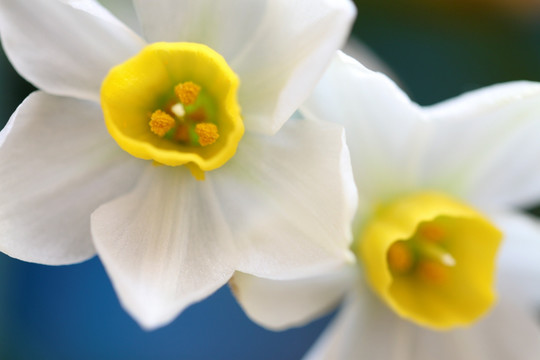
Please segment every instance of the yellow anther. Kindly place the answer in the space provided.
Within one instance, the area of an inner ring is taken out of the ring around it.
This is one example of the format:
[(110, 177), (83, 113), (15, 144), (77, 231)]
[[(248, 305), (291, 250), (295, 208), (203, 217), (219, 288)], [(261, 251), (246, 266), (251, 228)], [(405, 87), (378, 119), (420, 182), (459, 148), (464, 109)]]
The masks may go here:
[(409, 247), (402, 241), (397, 241), (392, 244), (388, 250), (387, 257), (389, 266), (391, 270), (400, 273), (404, 273), (408, 272), (411, 268), (414, 261), (413, 256)]
[(418, 235), (420, 235), (421, 239), (436, 243), (442, 240), (445, 235), (444, 229), (439, 225), (432, 222), (421, 224), (418, 230)]
[(212, 144), (216, 142), (219, 137), (218, 129), (216, 125), (211, 123), (200, 123), (196, 125), (195, 130), (196, 133), (199, 137), (199, 144), (202, 146), (207, 146)]
[(151, 119), (149, 123), (151, 131), (158, 136), (162, 137), (170, 130), (174, 127), (175, 121), (172, 116), (165, 112), (161, 110), (157, 110), (151, 115)]
[(176, 95), (181, 103), (186, 106), (193, 104), (196, 100), (199, 94), (201, 87), (194, 83), (190, 81), (181, 83), (176, 86), (174, 90)]
[(424, 281), (428, 283), (436, 285), (440, 285), (446, 283), (448, 279), (450, 269), (444, 265), (438, 262), (430, 260), (423, 260), (418, 262), (417, 268), (418, 276)]

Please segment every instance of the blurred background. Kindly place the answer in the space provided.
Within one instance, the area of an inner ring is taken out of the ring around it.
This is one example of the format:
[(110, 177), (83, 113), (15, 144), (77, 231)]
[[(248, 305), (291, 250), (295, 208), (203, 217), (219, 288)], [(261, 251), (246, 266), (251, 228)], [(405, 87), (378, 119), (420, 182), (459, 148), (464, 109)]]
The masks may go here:
[[(145, 332), (123, 311), (98, 258), (74, 266), (50, 267), (20, 262), (0, 253), (0, 359), (300, 359), (331, 319), (331, 314), (305, 327), (282, 332), (267, 331), (252, 324), (242, 313), (226, 286), (208, 299), (191, 307), (168, 326), (153, 332)], [(428, 105), (480, 87), (512, 80), (540, 80), (540, 0), (358, 0), (358, 17), (353, 30), (353, 37), (372, 50), (355, 47), (351, 49), (371, 67), (390, 72), (412, 99), (423, 105)], [(4, 54), (0, 51), (0, 129), (5, 124), (14, 110), (33, 88), (16, 74)], [(123, 5), (122, 0), (103, 1), (114, 12), (129, 23), (131, 14)], [(373, 53), (387, 66), (380, 67), (373, 60)]]

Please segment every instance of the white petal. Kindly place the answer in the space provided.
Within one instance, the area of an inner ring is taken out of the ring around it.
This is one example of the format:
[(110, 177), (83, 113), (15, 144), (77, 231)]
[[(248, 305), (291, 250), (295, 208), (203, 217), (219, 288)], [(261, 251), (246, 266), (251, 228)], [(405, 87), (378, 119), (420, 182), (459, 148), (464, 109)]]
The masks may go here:
[(445, 332), (437, 332), (415, 327), (412, 332), (410, 352), (410, 359), (427, 360), (435, 359), (450, 360), (458, 359), (463, 360), (528, 360), (540, 358), (540, 328), (533, 313), (524, 309), (522, 306), (512, 303), (511, 299), (507, 299), (513, 294), (505, 294), (501, 296), (510, 295), (505, 298), (501, 298), (500, 302), (487, 316), (469, 328)]
[(343, 297), (346, 291), (350, 289), (354, 277), (354, 273), (350, 266), (345, 266), (318, 276), (292, 280), (275, 280), (265, 279), (238, 272), (231, 278), (230, 285), (236, 298), (248, 316), (262, 326), (275, 330), (282, 330), (294, 326), (301, 326), (321, 316), (336, 306)]
[(230, 232), (216, 200), (211, 179), (196, 181), (186, 168), (156, 167), (150, 164), (143, 177), (133, 192), (98, 208), (92, 215), (92, 231), (97, 251), (107, 270), (126, 310), (144, 327), (149, 329), (164, 325), (169, 322), (185, 307), (207, 296), (224, 284), (232, 276), (236, 253)]
[[(370, 302), (378, 300), (372, 298), (372, 294), (357, 295), (352, 290), (336, 317), (305, 356), (304, 360), (317, 360), (321, 359), (336, 360), (362, 359), (393, 360), (390, 356), (396, 343), (392, 340), (394, 333), (398, 331), (397, 328), (390, 328), (390, 334), (383, 333), (388, 324), (387, 313), (377, 304), (370, 306), (363, 297), (365, 295)], [(395, 359), (406, 360), (406, 357), (396, 357)]]
[(300, 110), (308, 117), (340, 123), (345, 127), (356, 182), (361, 200), (360, 206), (369, 206), (408, 190), (416, 183), (416, 169), (418, 144), (421, 140), (424, 122), (421, 109), (415, 104), (385, 75), (370, 71), (353, 59), (339, 52), (315, 90)]
[(504, 234), (504, 237), (499, 254), (498, 265), (498, 277), (500, 285), (504, 290), (520, 293), (525, 297), (525, 302), (530, 306), (540, 306), (540, 222), (531, 216), (517, 213), (506, 213), (495, 216), (494, 221)]
[(351, 2), (339, 0), (300, 0), (293, 3), (289, 0), (269, 1), (265, 17), (246, 48), (231, 61), (232, 68), (237, 71), (243, 83), (238, 91), (247, 130), (269, 133), (275, 133), (309, 95), (335, 53), (344, 43), (356, 11)]
[(206, 44), (226, 58), (230, 60), (246, 46), (264, 16), (268, 0), (199, 0), (195, 1), (187, 0), (164, 0), (156, 1), (134, 0), (135, 7), (146, 38), (150, 42), (166, 41), (171, 42), (192, 42)]
[(245, 136), (235, 157), (221, 168), (207, 173), (204, 181), (196, 181), (185, 168), (152, 167), (132, 193), (99, 208), (92, 216), (92, 230), (97, 249), (127, 310), (145, 327), (150, 328), (165, 324), (186, 306), (208, 295), (228, 280), (235, 269), (254, 274), (277, 278), (300, 276), (341, 264), (349, 258), (350, 225), (356, 197), (342, 129), (335, 125), (295, 120), (276, 136)]
[(100, 3), (111, 12), (114, 16), (131, 29), (138, 34), (142, 34), (141, 24), (140, 24), (134, 5), (131, 0), (99, 0)]
[(372, 49), (355, 37), (350, 37), (344, 47), (343, 50), (344, 53), (357, 60), (363, 65), (367, 68), (373, 71), (383, 73), (391, 78), (396, 84), (400, 84), (400, 81), (396, 74), (394, 74), (390, 68)]
[(350, 165), (348, 150), (344, 142), (343, 129), (334, 124), (296, 119), (291, 119), (276, 136), (254, 135), (244, 135), (235, 157), (220, 170), (206, 175), (216, 181), (216, 191), (241, 253), (237, 270), (261, 277), (277, 279), (292, 278), (306, 276), (339, 266), (352, 256), (348, 249), (351, 238), (350, 224), (355, 210), (356, 196)]
[(251, 131), (275, 133), (307, 97), (334, 53), (345, 41), (355, 13), (353, 3), (347, 0), (235, 0), (161, 1), (157, 4), (140, 0), (136, 2), (143, 27), (151, 41), (187, 41), (204, 43), (223, 55), (240, 77), (239, 101), (242, 107), (246, 128)]
[(130, 189), (138, 172), (133, 159), (118, 148), (107, 133), (99, 105), (90, 102), (58, 97), (36, 92), (29, 96), (18, 109), (0, 135), (0, 234), (0, 250), (11, 256), (27, 261), (49, 264), (64, 264), (82, 261), (94, 255), (90, 234), (90, 214), (100, 204)]
[(358, 288), (352, 291), (336, 317), (305, 357), (310, 360), (321, 359), (337, 360), (362, 359), (392, 360), (396, 359), (405, 360), (423, 360), (411, 357), (410, 349), (414, 325), (399, 318), (380, 301), (363, 282), (363, 280), (359, 279)]
[(536, 135), (540, 132), (540, 84), (528, 82), (514, 82), (492, 86), (467, 94), (425, 110), (426, 114), (432, 121), (430, 143), (426, 145), (425, 158), (423, 165), (429, 183), (437, 187), (442, 186), (483, 207), (533, 204), (540, 199), (540, 167), (536, 166), (540, 152), (540, 143)]
[(445, 360), (505, 360), (509, 359), (524, 360), (536, 359), (540, 357), (540, 328), (532, 315), (507, 299), (496, 306), (488, 316), (469, 328), (450, 331), (434, 331), (420, 327), (398, 317), (381, 302), (369, 293), (364, 292), (351, 297), (338, 316), (306, 356), (307, 360), (324, 359), (338, 360), (361, 359), (394, 360), (430, 360), (434, 359)]
[(470, 360), (505, 360), (509, 359), (524, 360), (536, 359), (540, 358), (540, 329), (533, 313), (527, 311), (521, 306), (513, 304), (505, 299), (501, 299), (500, 303), (495, 307), (487, 317), (474, 324), (471, 328), (446, 332), (436, 332), (418, 328), (414, 333), (414, 345), (410, 359), (428, 360), (432, 359), (451, 360), (457, 359)]
[(99, 94), (101, 82), (111, 67), (125, 60), (136, 53), (145, 44), (142, 40), (93, 0), (40, 0), (24, 1), (0, 0), (0, 35), (7, 55), (18, 72), (37, 87), (49, 93), (99, 101)]

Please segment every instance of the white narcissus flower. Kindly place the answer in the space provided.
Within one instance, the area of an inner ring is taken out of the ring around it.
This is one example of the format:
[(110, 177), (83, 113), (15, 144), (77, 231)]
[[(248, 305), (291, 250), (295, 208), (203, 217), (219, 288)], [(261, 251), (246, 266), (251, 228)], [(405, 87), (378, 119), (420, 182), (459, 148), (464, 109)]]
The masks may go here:
[(349, 194), (355, 191), (342, 127), (294, 118), (284, 124), (310, 92), (337, 49), (345, 40), (356, 10), (349, 0), (186, 0), (134, 1), (145, 39), (134, 33), (94, 0), (0, 0), (0, 34), (5, 51), (18, 72), (40, 89), (22, 103), (0, 134), (0, 251), (23, 260), (53, 265), (76, 263), (89, 258), (98, 252), (126, 309), (143, 327), (154, 328), (170, 321), (186, 306), (205, 297), (227, 282), (235, 270), (281, 280), (310, 273), (351, 260), (346, 244), (351, 238), (348, 223), (355, 210)]
[[(246, 311), (256, 322), (273, 329), (301, 325), (335, 306), (341, 298), (345, 301), (337, 317), (308, 354), (307, 359), (444, 359), (479, 360), (540, 358), (540, 329), (534, 309), (540, 302), (540, 227), (535, 220), (512, 209), (537, 203), (540, 199), (540, 83), (516, 82), (488, 87), (430, 107), (417, 106), (386, 76), (370, 71), (344, 54), (339, 54), (301, 111), (309, 118), (334, 120), (345, 126), (359, 198), (359, 206), (353, 227), (355, 239), (352, 248), (358, 259), (357, 266), (343, 266), (318, 276), (281, 282), (238, 273), (231, 282), (234, 292)], [(495, 286), (500, 299), (495, 301)]]

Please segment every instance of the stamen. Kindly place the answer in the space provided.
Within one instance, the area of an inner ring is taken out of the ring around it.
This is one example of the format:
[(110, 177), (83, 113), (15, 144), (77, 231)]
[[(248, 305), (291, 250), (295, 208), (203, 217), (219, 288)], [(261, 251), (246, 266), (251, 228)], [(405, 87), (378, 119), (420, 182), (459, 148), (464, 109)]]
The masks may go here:
[(413, 265), (413, 256), (409, 247), (402, 241), (397, 241), (392, 244), (388, 250), (387, 255), (388, 263), (391, 270), (401, 273), (405, 273), (409, 271)]
[(195, 122), (203, 122), (207, 120), (207, 115), (205, 110), (202, 107), (188, 114), (187, 117), (191, 120)]
[(432, 222), (428, 222), (430, 223), (425, 223), (420, 226), (418, 230), (418, 233), (422, 239), (422, 240), (426, 240), (432, 242), (438, 242), (442, 240), (445, 235), (445, 232), (443, 228), (437, 224)]
[(444, 284), (448, 280), (449, 274), (449, 268), (438, 262), (429, 260), (423, 260), (418, 263), (417, 268), (418, 273), (420, 278), (425, 281), (432, 284), (439, 285)]
[(151, 119), (149, 123), (150, 128), (153, 133), (161, 137), (162, 137), (170, 130), (174, 127), (175, 121), (172, 116), (161, 110), (157, 110), (151, 115)]
[(421, 257), (443, 264), (446, 266), (455, 266), (456, 262), (454, 258), (450, 253), (440, 246), (434, 244), (426, 243), (422, 243), (424, 244), (419, 244), (418, 249)]
[(207, 146), (212, 144), (216, 142), (219, 137), (218, 129), (216, 125), (211, 123), (200, 123), (196, 125), (195, 130), (196, 133), (199, 137), (199, 144), (202, 146)]
[(198, 96), (201, 89), (198, 85), (190, 81), (178, 84), (175, 88), (175, 93), (178, 98), (183, 105), (188, 106), (195, 102)]
[(177, 141), (184, 142), (189, 142), (190, 139), (188, 126), (184, 125), (185, 124), (180, 124), (177, 128), (174, 135), (174, 139)]

